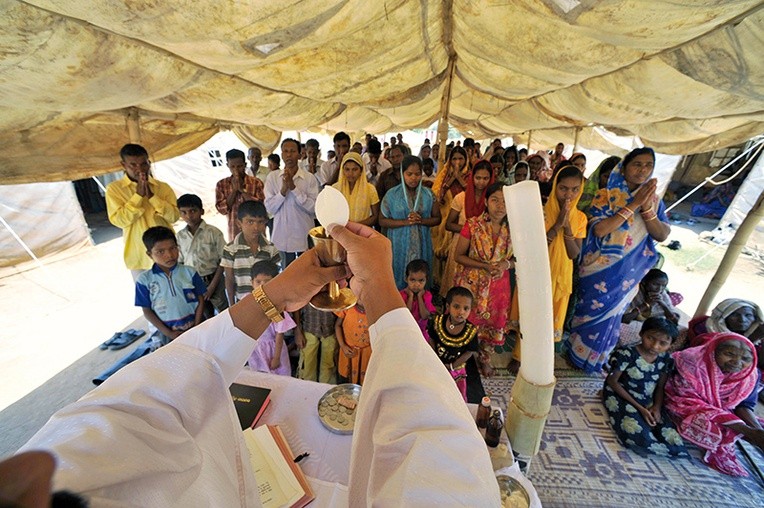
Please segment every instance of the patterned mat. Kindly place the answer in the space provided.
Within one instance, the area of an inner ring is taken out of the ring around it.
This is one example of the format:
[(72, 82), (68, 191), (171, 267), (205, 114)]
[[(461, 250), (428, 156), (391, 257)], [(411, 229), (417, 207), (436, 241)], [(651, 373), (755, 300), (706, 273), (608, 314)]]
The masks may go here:
[[(660, 457), (641, 457), (620, 445), (608, 423), (600, 397), (603, 379), (565, 377), (564, 372), (556, 372), (558, 379), (551, 410), (544, 433), (540, 452), (531, 463), (529, 475), (545, 507), (698, 507), (702, 506), (725, 507), (764, 507), (764, 485), (745, 459), (741, 459), (752, 474), (747, 478), (731, 478), (715, 471), (700, 462), (700, 450), (690, 447), (693, 458), (672, 460)], [(509, 394), (514, 378), (490, 378), (482, 381), (495, 404), (506, 410)], [(764, 469), (764, 454), (747, 445), (748, 454)]]

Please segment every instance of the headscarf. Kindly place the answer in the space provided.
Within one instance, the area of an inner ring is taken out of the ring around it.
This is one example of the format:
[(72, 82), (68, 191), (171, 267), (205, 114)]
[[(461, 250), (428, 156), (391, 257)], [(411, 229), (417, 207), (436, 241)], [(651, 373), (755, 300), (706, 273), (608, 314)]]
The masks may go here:
[[(654, 151), (648, 147), (633, 149), (617, 167), (613, 169), (608, 181), (607, 187), (599, 190), (595, 196), (588, 211), (590, 228), (600, 221), (613, 216), (622, 208), (631, 203), (634, 198), (623, 175), (623, 169), (638, 155), (648, 153), (655, 158)], [(627, 220), (607, 236), (607, 240), (601, 238), (600, 255), (609, 255), (622, 256), (631, 221)], [(660, 200), (656, 203), (651, 204), (657, 212)]]
[[(529, 166), (529, 171), (528, 180), (532, 180), (536, 181), (543, 182), (541, 179), (547, 169), (547, 161), (541, 154), (537, 153), (529, 156), (528, 157), (525, 162), (527, 162)], [(535, 158), (540, 158), (543, 164), (535, 175), (531, 173), (530, 166), (530, 161)]]
[(578, 206), (579, 210), (586, 212), (590, 205), (593, 198), (599, 189), (599, 181), (601, 172), (607, 170), (611, 170), (621, 161), (620, 157), (614, 156), (610, 156), (602, 161), (594, 172), (588, 178), (585, 183), (583, 193)]
[[(411, 155), (405, 155), (402, 161), (400, 171), (400, 175), (401, 183), (399, 184), (402, 188), (404, 197), (407, 196), (406, 191), (407, 193), (406, 184), (403, 175), (404, 172), (411, 164), (418, 163), (420, 169), (423, 173), (423, 162), (419, 157)], [(423, 177), (417, 187), (416, 195), (413, 206), (409, 208), (409, 211), (417, 211), (420, 200), (423, 186)], [(408, 202), (406, 199), (406, 205), (408, 208)]]
[(436, 175), (432, 190), (436, 197), (437, 200), (441, 195), (441, 191), (447, 175), (452, 171), (451, 165), (451, 161), (456, 153), (461, 154), (465, 159), (465, 165), (462, 171), (465, 173), (469, 172), (470, 168), (470, 161), (466, 151), (463, 147), (456, 146), (451, 149), (448, 159), (444, 165), (444, 167), (439, 169)]
[(749, 336), (759, 325), (764, 324), (764, 314), (759, 306), (753, 302), (741, 299), (732, 298), (730, 299), (725, 299), (716, 306), (706, 321), (706, 327), (709, 332), (725, 332), (732, 333), (727, 326), (725, 319), (738, 310), (745, 307), (750, 307), (753, 311), (755, 319), (751, 326), (742, 335)]
[[(735, 407), (749, 396), (756, 385), (758, 377), (756, 370), (757, 360), (756, 350), (748, 339), (735, 333), (713, 333), (705, 344), (673, 353), (676, 372), (665, 385), (666, 407), (673, 418), (682, 437), (706, 450), (704, 461), (716, 469), (728, 474), (748, 476), (737, 461), (734, 449), (734, 443), (740, 435), (728, 428), (727, 424), (743, 421), (733, 412)], [(743, 342), (752, 352), (753, 360), (749, 367), (739, 372), (724, 374), (716, 363), (715, 350), (723, 341), (734, 340)]]
[(526, 181), (530, 180), (530, 170), (527, 161), (517, 161), (511, 169), (508, 175), (509, 181), (508, 185), (513, 185), (517, 183), (516, 178), (516, 171), (519, 166), (522, 165), (526, 167)]
[[(549, 245), (550, 270), (552, 275), (553, 300), (560, 300), (572, 293), (573, 285), (573, 261), (568, 257), (565, 245), (564, 233), (560, 232)], [(556, 195), (557, 186), (559, 177), (567, 166), (558, 172), (553, 181), (551, 193), (544, 207), (545, 227), (547, 231), (556, 222), (561, 211), (560, 205)], [(586, 228), (587, 219), (585, 215), (577, 209), (577, 204), (583, 192), (583, 185), (580, 186), (579, 192), (573, 201), (570, 212), (570, 220), (571, 228), (574, 232)]]
[[(486, 190), (494, 181), (493, 171), (491, 165), (488, 161), (482, 160), (477, 162), (467, 177), (467, 185), (465, 191), (465, 201), (464, 199), (465, 214), (467, 218), (478, 216), (485, 212), (485, 206)], [(478, 170), (488, 170), (490, 179), (488, 183), (480, 195), (476, 200), (474, 180), (474, 173)]]
[[(340, 166), (338, 182), (331, 186), (336, 188), (344, 195), (348, 202), (350, 211), (350, 220), (356, 222), (367, 219), (371, 214), (369, 206), (371, 202), (375, 188), (368, 182), (365, 165), (360, 154), (350, 151), (343, 158)], [(361, 174), (355, 184), (351, 192), (349, 183), (345, 178), (343, 168), (348, 161), (353, 161), (361, 167)]]

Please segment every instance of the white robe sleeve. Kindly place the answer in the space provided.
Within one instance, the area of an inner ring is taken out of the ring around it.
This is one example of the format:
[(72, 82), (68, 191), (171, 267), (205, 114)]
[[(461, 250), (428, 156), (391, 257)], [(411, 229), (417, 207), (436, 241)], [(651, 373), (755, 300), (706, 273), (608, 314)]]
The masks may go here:
[(256, 342), (235, 327), (227, 311), (191, 330), (168, 345), (125, 367), (81, 399), (54, 414), (44, 426), (21, 450), (43, 449), (52, 452), (58, 461), (54, 479), (55, 489), (67, 489), (89, 498), (92, 506), (260, 506), (256, 484), (228, 388), (254, 347)]
[(423, 337), (419, 328), (408, 310), (402, 307), (385, 314), (370, 329), (372, 353), (359, 404), (352, 444), (349, 489), (349, 506), (500, 506), (500, 494), (486, 446), (453, 380)]

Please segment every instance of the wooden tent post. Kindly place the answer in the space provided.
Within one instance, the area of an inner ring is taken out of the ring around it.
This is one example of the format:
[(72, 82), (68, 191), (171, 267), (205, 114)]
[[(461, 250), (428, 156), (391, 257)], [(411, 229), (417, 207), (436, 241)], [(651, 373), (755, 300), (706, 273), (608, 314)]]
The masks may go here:
[(577, 152), (578, 150), (579, 135), (581, 131), (581, 127), (576, 127), (574, 131), (573, 153)]
[(527, 146), (528, 156), (532, 155), (531, 154), (531, 148), (532, 134), (532, 130), (530, 131), (528, 131)]
[(716, 272), (708, 286), (700, 302), (695, 313), (695, 317), (707, 315), (712, 302), (726, 281), (729, 274), (733, 269), (739, 255), (753, 231), (762, 219), (764, 219), (764, 192), (763, 190), (757, 201), (754, 205), (738, 228), (730, 243), (720, 264)]
[(129, 139), (130, 143), (141, 144), (141, 136), (140, 119), (139, 112), (137, 108), (130, 108), (127, 113), (126, 118)]
[(441, 115), (438, 124), (438, 142), (440, 147), (438, 155), (438, 168), (444, 167), (446, 155), (446, 147), (448, 140), (448, 120), (450, 109), (450, 104), (453, 75), (455, 67), (456, 55), (452, 54), (449, 59), (447, 73), (445, 88), (441, 101)]

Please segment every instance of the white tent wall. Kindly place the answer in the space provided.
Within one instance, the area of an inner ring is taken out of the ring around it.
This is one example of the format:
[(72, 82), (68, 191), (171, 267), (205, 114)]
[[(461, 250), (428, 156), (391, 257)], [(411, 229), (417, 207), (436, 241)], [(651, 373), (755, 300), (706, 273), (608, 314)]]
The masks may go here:
[[(719, 237), (726, 243), (731, 239), (735, 231), (745, 218), (764, 189), (764, 156), (760, 155), (753, 167), (739, 189), (735, 197), (713, 232), (715, 238)], [(764, 222), (760, 222), (747, 242), (747, 246), (753, 248), (764, 253)]]
[[(230, 172), (226, 165), (225, 154), (228, 150), (235, 148), (242, 150), (246, 155), (247, 147), (231, 132), (220, 132), (197, 148), (183, 155), (166, 160), (154, 163), (151, 168), (155, 178), (170, 185), (178, 198), (183, 194), (190, 193), (198, 195), (202, 200), (206, 214), (216, 213), (215, 204), (215, 190), (217, 182), (221, 179), (230, 176)], [(216, 149), (220, 155), (221, 166), (213, 167), (208, 153)]]
[[(82, 249), (92, 245), (88, 228), (71, 182), (51, 182), (0, 186), (0, 215), (8, 225), (38, 258), (60, 253), (66, 254), (72, 250)], [(0, 267), (15, 266), (33, 260), (24, 248), (4, 225), (0, 224)]]

